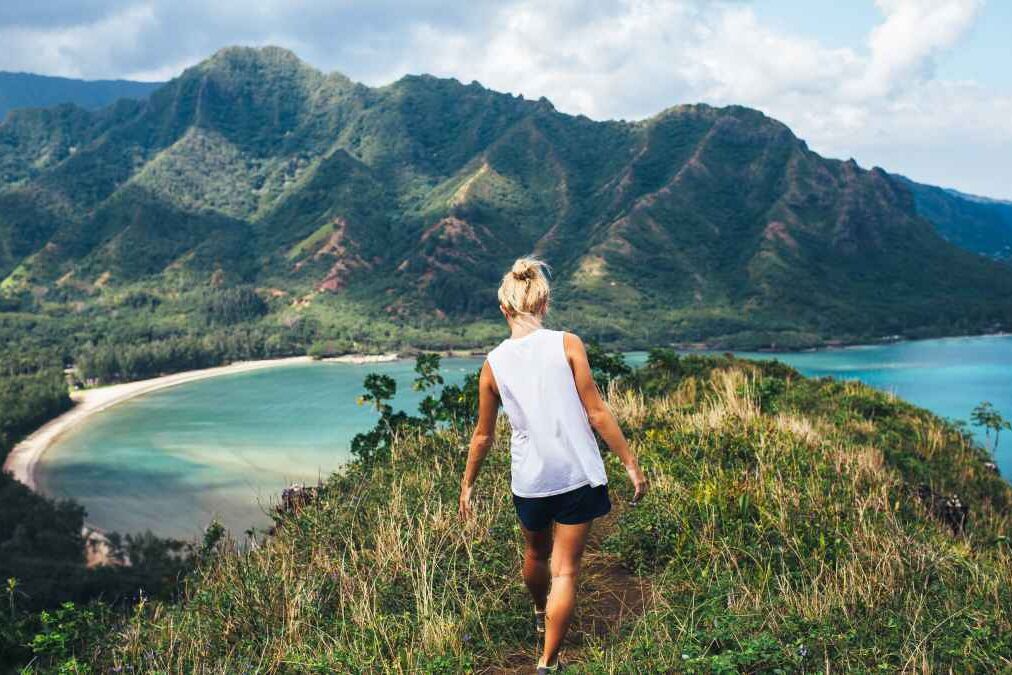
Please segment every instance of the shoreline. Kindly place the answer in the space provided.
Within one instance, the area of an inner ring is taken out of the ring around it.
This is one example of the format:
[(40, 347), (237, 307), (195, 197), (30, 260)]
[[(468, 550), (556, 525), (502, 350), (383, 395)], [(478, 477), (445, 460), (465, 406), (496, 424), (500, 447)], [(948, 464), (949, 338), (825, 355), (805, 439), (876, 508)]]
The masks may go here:
[(225, 375), (249, 372), (281, 366), (314, 362), (308, 355), (264, 360), (236, 362), (228, 365), (184, 372), (72, 392), (71, 397), (75, 404), (71, 409), (40, 427), (17, 444), (5, 459), (2, 469), (34, 492), (39, 492), (36, 476), (36, 468), (41, 457), (58, 439), (96, 414), (126, 401), (146, 394), (179, 385)]
[(329, 363), (356, 364), (361, 364), (380, 363), (396, 361), (402, 358), (398, 352), (389, 352), (387, 353), (373, 355), (349, 354), (333, 357), (328, 357), (317, 359), (314, 361)]
[[(915, 342), (987, 338), (999, 338), (1012, 336), (1012, 332), (1005, 331), (965, 334), (943, 335), (924, 337), (883, 336), (878, 338), (858, 341), (842, 340), (831, 340), (809, 347), (780, 347), (776, 348), (766, 347), (751, 348), (731, 347), (724, 345), (716, 346), (705, 341), (695, 342), (674, 342), (665, 346), (683, 352), (730, 352), (786, 354), (829, 351), (867, 347), (876, 347)], [(609, 349), (606, 351), (649, 351), (646, 349), (625, 349), (615, 350)]]
[[(409, 358), (413, 355), (389, 352), (381, 354), (350, 354), (319, 359), (308, 356), (298, 356), (252, 361), (236, 362), (228, 365), (171, 374), (148, 379), (75, 391), (70, 394), (75, 404), (71, 409), (40, 427), (17, 444), (6, 457), (2, 469), (35, 492), (39, 492), (36, 470), (40, 458), (61, 436), (100, 412), (125, 401), (166, 388), (219, 376), (253, 371), (287, 365), (317, 363), (358, 364), (383, 363)], [(866, 346), (876, 346), (925, 340), (1007, 337), (1010, 333), (1002, 331), (990, 333), (921, 338), (903, 338), (888, 336), (873, 342), (853, 343), (846, 342), (809, 348), (766, 350), (750, 350), (756, 353), (796, 353), (825, 351)], [(684, 343), (670, 346), (681, 352), (751, 351), (735, 349), (717, 349), (697, 343)], [(472, 350), (451, 350), (438, 353), (448, 357), (472, 357), (485, 352)]]

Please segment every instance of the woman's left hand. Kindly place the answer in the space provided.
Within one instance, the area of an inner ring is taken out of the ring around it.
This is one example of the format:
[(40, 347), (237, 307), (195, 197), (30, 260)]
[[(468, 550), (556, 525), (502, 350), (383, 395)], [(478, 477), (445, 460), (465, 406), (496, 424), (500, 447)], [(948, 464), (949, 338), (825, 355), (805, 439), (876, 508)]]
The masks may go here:
[(473, 512), (471, 501), (473, 487), (462, 485), (459, 500), (459, 514), (461, 518), (465, 520), (470, 518), (472, 516)]

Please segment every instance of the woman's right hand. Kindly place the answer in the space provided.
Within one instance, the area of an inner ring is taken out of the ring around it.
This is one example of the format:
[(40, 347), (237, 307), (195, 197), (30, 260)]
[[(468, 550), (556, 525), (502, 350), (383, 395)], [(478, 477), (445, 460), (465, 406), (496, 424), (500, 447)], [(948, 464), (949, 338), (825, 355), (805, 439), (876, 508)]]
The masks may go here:
[(632, 505), (637, 504), (647, 492), (648, 488), (648, 482), (638, 463), (634, 462), (627, 466), (626, 469), (634, 488), (634, 494), (632, 500)]
[(458, 506), (459, 508), (459, 515), (462, 520), (466, 520), (470, 518), (473, 512), (472, 501), (472, 487), (462, 483)]

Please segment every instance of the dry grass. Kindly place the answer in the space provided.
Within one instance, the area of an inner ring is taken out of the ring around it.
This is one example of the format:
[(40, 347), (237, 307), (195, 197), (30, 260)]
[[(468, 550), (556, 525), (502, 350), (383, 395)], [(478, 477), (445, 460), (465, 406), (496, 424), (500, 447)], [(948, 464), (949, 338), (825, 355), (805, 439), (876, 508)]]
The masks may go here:
[[(703, 378), (686, 378), (665, 395), (649, 398), (631, 390), (613, 389), (609, 399), (650, 473), (653, 495), (636, 509), (616, 508), (590, 547), (579, 616), (567, 657), (577, 672), (622, 672), (816, 670), (996, 670), (1012, 668), (1012, 557), (1007, 546), (1009, 487), (972, 467), (980, 454), (943, 422), (859, 385), (793, 381), (771, 401), (760, 372), (750, 369), (720, 369)], [(533, 656), (530, 605), (519, 580), (520, 538), (508, 495), (506, 434), (501, 434), (482, 480), (476, 520), (463, 526), (456, 516), (456, 490), (463, 461), (465, 435), (449, 432), (399, 439), (390, 464), (331, 478), (325, 497), (286, 521), (276, 537), (251, 551), (230, 545), (188, 582), (184, 603), (141, 607), (106, 649), (103, 664), (169, 672), (524, 672)], [(973, 529), (955, 537), (910, 497), (909, 485), (925, 476), (938, 488), (957, 489), (974, 500)], [(613, 501), (620, 505), (626, 489), (622, 469), (611, 462)]]

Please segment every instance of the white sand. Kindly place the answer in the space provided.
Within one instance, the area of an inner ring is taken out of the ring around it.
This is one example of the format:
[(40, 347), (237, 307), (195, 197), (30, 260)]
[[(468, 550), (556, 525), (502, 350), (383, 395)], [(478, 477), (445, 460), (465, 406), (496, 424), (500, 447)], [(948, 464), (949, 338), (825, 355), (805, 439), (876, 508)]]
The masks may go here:
[(3, 471), (12, 473), (15, 478), (33, 490), (37, 490), (35, 468), (42, 454), (64, 433), (82, 423), (93, 415), (132, 398), (166, 388), (222, 375), (246, 372), (285, 365), (311, 362), (312, 358), (305, 356), (246, 362), (239, 362), (224, 366), (180, 373), (139, 381), (73, 392), (71, 396), (76, 404), (72, 409), (47, 423), (13, 448), (3, 465)]
[(363, 364), (385, 362), (396, 361), (400, 356), (396, 353), (386, 353), (377, 355), (369, 355), (351, 354), (334, 357), (323, 358), (321, 361), (328, 362), (352, 364)]

